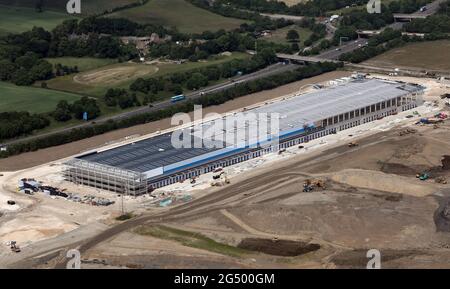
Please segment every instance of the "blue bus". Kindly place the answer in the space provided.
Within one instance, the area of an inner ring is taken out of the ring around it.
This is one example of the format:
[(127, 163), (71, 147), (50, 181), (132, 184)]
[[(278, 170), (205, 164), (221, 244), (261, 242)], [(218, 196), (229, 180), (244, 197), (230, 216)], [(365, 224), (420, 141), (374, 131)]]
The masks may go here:
[(184, 95), (177, 95), (172, 97), (171, 96), (171, 101), (172, 103), (183, 100), (186, 98)]

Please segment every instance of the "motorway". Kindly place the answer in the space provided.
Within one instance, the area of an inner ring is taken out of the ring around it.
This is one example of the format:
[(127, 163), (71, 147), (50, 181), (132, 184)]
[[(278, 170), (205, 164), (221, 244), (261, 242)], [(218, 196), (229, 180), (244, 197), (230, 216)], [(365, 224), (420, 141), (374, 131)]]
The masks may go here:
[(339, 56), (342, 54), (350, 52), (360, 47), (367, 45), (368, 41), (369, 40), (361, 38), (359, 39), (350, 41), (346, 43), (345, 43), (337, 48), (334, 48), (326, 51), (318, 55), (317, 58), (319, 58), (327, 60), (338, 60)]
[[(188, 94), (186, 94), (186, 100), (193, 100), (205, 94), (218, 92), (229, 88), (241, 83), (276, 74), (287, 71), (292, 71), (299, 67), (295, 64), (285, 64), (280, 62), (252, 73), (236, 77), (231, 78), (225, 82), (204, 88)], [(107, 117), (96, 119), (94, 123), (102, 123), (111, 120), (121, 120), (136, 115), (157, 111), (168, 107), (174, 104), (169, 99), (155, 103), (150, 106), (145, 106), (129, 111)], [(41, 134), (18, 139), (2, 143), (1, 145), (8, 145), (37, 138), (51, 135), (57, 133), (69, 131), (73, 129), (85, 127), (91, 125), (92, 121), (64, 128)]]
[[(368, 40), (363, 38), (359, 38), (359, 39), (345, 43), (338, 48), (334, 48), (326, 51), (315, 57), (325, 59), (332, 60), (337, 60), (341, 54), (347, 53), (367, 44)], [(428, 4), (425, 11), (418, 10), (410, 15), (420, 15), (429, 16), (437, 12), (441, 3), (446, 0), (437, 0)], [(400, 30), (406, 22), (395, 22), (387, 26), (396, 30)], [(332, 31), (333, 26), (327, 23), (327, 31)]]
[(426, 5), (425, 4), (426, 10), (424, 11), (420, 11), (420, 10), (413, 13), (411, 14), (414, 15), (420, 15), (429, 16), (435, 13), (439, 10), (440, 4), (446, 1), (447, 0), (437, 0), (435, 1), (430, 3)]

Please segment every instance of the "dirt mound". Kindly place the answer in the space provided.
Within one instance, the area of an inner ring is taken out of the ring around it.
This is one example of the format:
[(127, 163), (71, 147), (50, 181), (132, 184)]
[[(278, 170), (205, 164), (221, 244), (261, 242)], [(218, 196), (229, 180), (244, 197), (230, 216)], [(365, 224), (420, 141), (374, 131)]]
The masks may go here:
[(381, 166), (380, 170), (385, 173), (389, 174), (393, 174), (404, 175), (414, 176), (419, 172), (423, 171), (427, 169), (428, 168), (424, 166), (412, 167), (402, 164), (398, 163), (396, 163), (380, 162)]
[(439, 207), (436, 210), (434, 214), (434, 221), (436, 226), (436, 230), (440, 232), (450, 232), (450, 191), (446, 193), (445, 192), (443, 197), (437, 197), (439, 203)]
[(281, 256), (297, 256), (312, 252), (319, 250), (321, 246), (317, 244), (312, 244), (304, 242), (299, 241), (283, 240), (276, 240), (256, 238), (246, 238), (241, 241), (237, 247), (248, 250), (261, 252), (272, 255)]
[(445, 155), (441, 161), (442, 165), (442, 169), (445, 170), (450, 170), (450, 155)]

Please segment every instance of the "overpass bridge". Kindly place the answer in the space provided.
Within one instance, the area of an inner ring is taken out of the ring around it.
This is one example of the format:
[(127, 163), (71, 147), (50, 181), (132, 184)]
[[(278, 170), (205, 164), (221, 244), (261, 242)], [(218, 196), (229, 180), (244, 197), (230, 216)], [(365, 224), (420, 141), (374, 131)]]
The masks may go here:
[(425, 14), (393, 14), (394, 20), (397, 21), (410, 21), (414, 19), (424, 19), (429, 15)]
[[(371, 37), (379, 34), (383, 31), (381, 30), (358, 30), (357, 33), (359, 37)], [(403, 35), (420, 37), (422, 38), (426, 35), (423, 33), (417, 33), (405, 32), (400, 33)]]
[(280, 59), (288, 60), (296, 62), (311, 63), (326, 62), (330, 62), (339, 63), (340, 61), (322, 58), (316, 57), (304, 56), (287, 54), (281, 53), (277, 53), (276, 56)]

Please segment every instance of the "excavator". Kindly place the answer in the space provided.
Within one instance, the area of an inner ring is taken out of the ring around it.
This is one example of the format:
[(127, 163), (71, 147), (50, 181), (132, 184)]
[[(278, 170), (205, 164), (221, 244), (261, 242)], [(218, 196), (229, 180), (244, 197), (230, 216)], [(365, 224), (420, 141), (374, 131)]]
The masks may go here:
[(428, 179), (429, 178), (429, 174), (425, 172), (421, 173), (420, 173), (416, 175), (416, 178), (421, 179), (419, 180), (424, 181)]
[(10, 247), (11, 251), (17, 253), (21, 252), (20, 247), (18, 246), (16, 241), (11, 241), (10, 243)]
[(326, 188), (325, 183), (323, 180), (319, 179), (314, 179), (312, 180), (308, 179), (304, 181), (303, 188), (303, 192), (309, 192), (313, 190), (314, 188), (315, 187), (324, 189)]
[(214, 175), (213, 178), (214, 181), (211, 184), (211, 186), (220, 186), (231, 183), (230, 182), (230, 180), (228, 178), (226, 173), (222, 171), (220, 174)]

